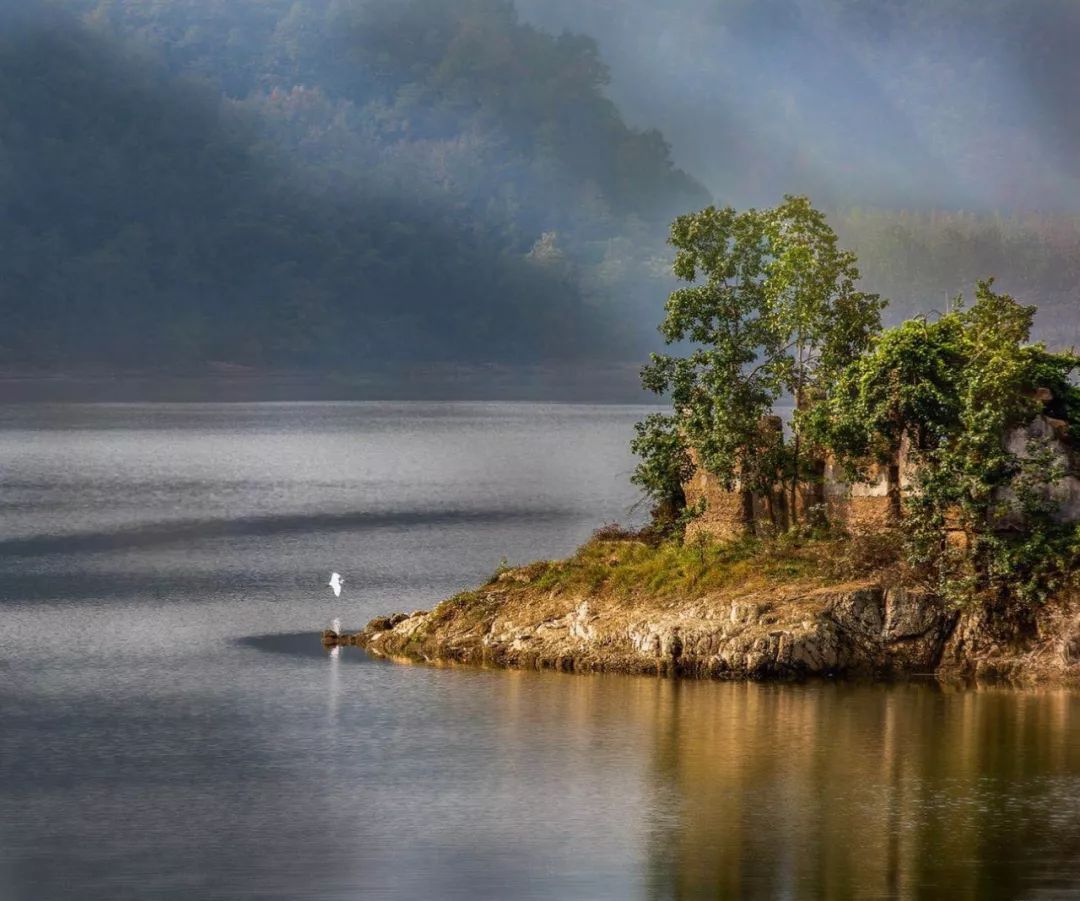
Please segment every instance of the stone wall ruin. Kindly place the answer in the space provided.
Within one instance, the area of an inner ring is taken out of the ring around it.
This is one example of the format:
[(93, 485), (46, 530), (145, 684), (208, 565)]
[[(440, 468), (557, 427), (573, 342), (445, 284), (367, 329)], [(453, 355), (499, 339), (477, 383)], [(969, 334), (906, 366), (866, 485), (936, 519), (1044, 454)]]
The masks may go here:
[[(898, 459), (890, 466), (872, 466), (868, 481), (848, 482), (840, 468), (831, 459), (819, 463), (820, 481), (800, 484), (797, 492), (800, 521), (806, 522), (815, 514), (814, 506), (820, 503), (829, 522), (859, 531), (883, 529), (895, 524), (902, 499), (915, 489), (915, 467), (905, 441)], [(704, 502), (704, 512), (688, 525), (687, 540), (702, 536), (715, 540), (729, 540), (749, 534), (765, 535), (775, 530), (773, 516), (778, 506), (790, 504), (790, 500), (778, 486), (772, 498), (744, 491), (736, 484), (730, 489), (716, 477), (699, 466), (684, 487), (688, 506)], [(1012, 430), (1004, 439), (1007, 449), (1023, 459), (1037, 446), (1049, 447), (1065, 476), (1044, 489), (1047, 497), (1057, 505), (1057, 518), (1063, 522), (1080, 522), (1080, 456), (1069, 439), (1067, 422), (1040, 414), (1027, 425)], [(1016, 511), (1017, 501), (1009, 492), (1002, 492), (1001, 499), (1006, 511), (1000, 522), (1002, 530), (1017, 528), (1020, 524)]]

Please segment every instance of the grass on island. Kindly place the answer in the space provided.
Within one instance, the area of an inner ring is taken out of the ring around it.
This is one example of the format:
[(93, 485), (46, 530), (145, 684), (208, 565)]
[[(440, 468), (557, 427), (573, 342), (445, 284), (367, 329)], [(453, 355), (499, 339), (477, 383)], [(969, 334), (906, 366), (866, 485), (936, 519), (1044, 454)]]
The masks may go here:
[(612, 525), (599, 530), (567, 560), (539, 561), (521, 567), (501, 566), (483, 586), (463, 592), (435, 607), (423, 632), (412, 639), (419, 642), (440, 624), (453, 621), (465, 630), (488, 621), (508, 599), (518, 596), (529, 605), (549, 596), (591, 597), (619, 604), (657, 603), (732, 591), (750, 593), (784, 589), (808, 590), (852, 581), (873, 574), (877, 579), (896, 566), (897, 541), (891, 533), (856, 536), (800, 537), (791, 533), (775, 538), (745, 538), (724, 542), (701, 540), (653, 540), (648, 532), (629, 532)]
[(516, 581), (537, 591), (564, 591), (572, 593), (632, 598), (640, 595), (658, 599), (734, 589), (749, 591), (796, 584), (821, 585), (857, 578), (872, 570), (877, 571), (890, 563), (892, 545), (884, 538), (871, 542), (844, 537), (798, 537), (790, 535), (767, 539), (750, 537), (724, 542), (701, 540), (652, 542), (641, 539), (640, 533), (629, 533), (615, 527), (605, 527), (568, 559), (559, 561), (542, 561), (516, 568), (499, 568), (487, 585)]

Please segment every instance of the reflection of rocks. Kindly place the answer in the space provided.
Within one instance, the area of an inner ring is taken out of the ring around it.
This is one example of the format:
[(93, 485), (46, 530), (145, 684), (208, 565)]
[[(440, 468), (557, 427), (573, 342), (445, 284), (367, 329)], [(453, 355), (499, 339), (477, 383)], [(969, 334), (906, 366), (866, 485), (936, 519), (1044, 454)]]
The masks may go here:
[(512, 571), (482, 589), (455, 597), (430, 611), (376, 618), (360, 633), (323, 642), (359, 645), (379, 655), (425, 660), (583, 671), (602, 670), (737, 679), (778, 679), (844, 674), (878, 677), (936, 673), (1004, 678), (1052, 677), (1080, 679), (1080, 617), (1066, 616), (1066, 606), (1047, 606), (1031, 639), (1010, 646), (995, 638), (986, 615), (948, 612), (937, 598), (923, 591), (864, 582), (826, 588), (790, 587), (767, 594), (717, 594), (696, 598), (656, 600), (576, 596), (538, 589), (524, 573), (517, 579)]
[(1074, 630), (1063, 639), (1061, 653), (1063, 661), (1066, 665), (1071, 665), (1080, 664), (1080, 623), (1076, 623)]
[[(827, 898), (1045, 898), (1066, 896), (1076, 883), (1080, 806), (1062, 793), (1080, 771), (1080, 705), (1068, 690), (1012, 692), (904, 684), (870, 688), (830, 682), (808, 691), (787, 687), (727, 684), (673, 686), (658, 680), (630, 680), (620, 696), (641, 698), (623, 708), (638, 715), (636, 734), (654, 741), (651, 810), (656, 810), (645, 844), (654, 899)], [(593, 715), (609, 713), (611, 690), (579, 679), (586, 686), (573, 692), (593, 699)]]

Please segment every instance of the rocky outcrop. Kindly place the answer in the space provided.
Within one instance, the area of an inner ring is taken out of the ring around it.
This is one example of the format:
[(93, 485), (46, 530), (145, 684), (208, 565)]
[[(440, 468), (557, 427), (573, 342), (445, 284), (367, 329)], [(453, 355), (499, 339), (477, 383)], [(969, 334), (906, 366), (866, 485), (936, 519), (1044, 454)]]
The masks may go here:
[[(972, 638), (983, 633), (975, 619), (951, 613), (930, 595), (904, 587), (886, 588), (872, 582), (758, 594), (706, 596), (647, 604), (532, 590), (522, 569), (495, 583), (446, 602), (432, 610), (375, 619), (356, 635), (324, 635), (327, 644), (357, 644), (383, 657), (581, 671), (611, 671), (727, 678), (793, 678), (830, 675), (895, 676), (947, 672), (954, 675), (993, 675), (995, 658), (1001, 674), (1014, 676), (1024, 668), (1013, 658)], [(1080, 620), (1077, 616), (1069, 629), (1059, 622), (1055, 656), (1063, 675), (1080, 671)], [(1049, 642), (1042, 641), (1041, 671), (1049, 671)]]
[(1011, 643), (995, 638), (982, 614), (949, 612), (935, 597), (918, 590), (863, 582), (820, 588), (795, 586), (766, 594), (716, 595), (651, 603), (593, 596), (569, 596), (532, 587), (527, 568), (513, 571), (481, 589), (458, 596), (430, 610), (379, 618), (354, 635), (324, 634), (324, 644), (356, 644), (379, 656), (433, 663), (448, 662), (585, 672), (610, 671), (732, 679), (793, 679), (820, 676), (898, 677), (920, 675), (1024, 681), (1049, 679), (1080, 682), (1080, 608), (1066, 603), (1049, 605), (1039, 616), (1031, 636)]
[(1080, 605), (1075, 598), (1061, 598), (1040, 608), (1020, 632), (1006, 629), (984, 610), (970, 610), (960, 615), (943, 648), (938, 670), (940, 676), (1013, 682), (1054, 681), (1080, 684)]

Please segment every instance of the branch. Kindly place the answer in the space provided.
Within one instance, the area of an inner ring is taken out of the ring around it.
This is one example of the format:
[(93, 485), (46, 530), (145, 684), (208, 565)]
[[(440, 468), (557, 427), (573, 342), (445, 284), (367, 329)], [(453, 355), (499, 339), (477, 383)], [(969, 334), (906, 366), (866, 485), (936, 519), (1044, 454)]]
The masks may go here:
[(744, 377), (747, 381), (751, 380), (760, 370), (776, 361), (780, 355), (796, 346), (797, 341), (793, 341), (786, 346), (782, 348), (774, 355), (763, 361)]

